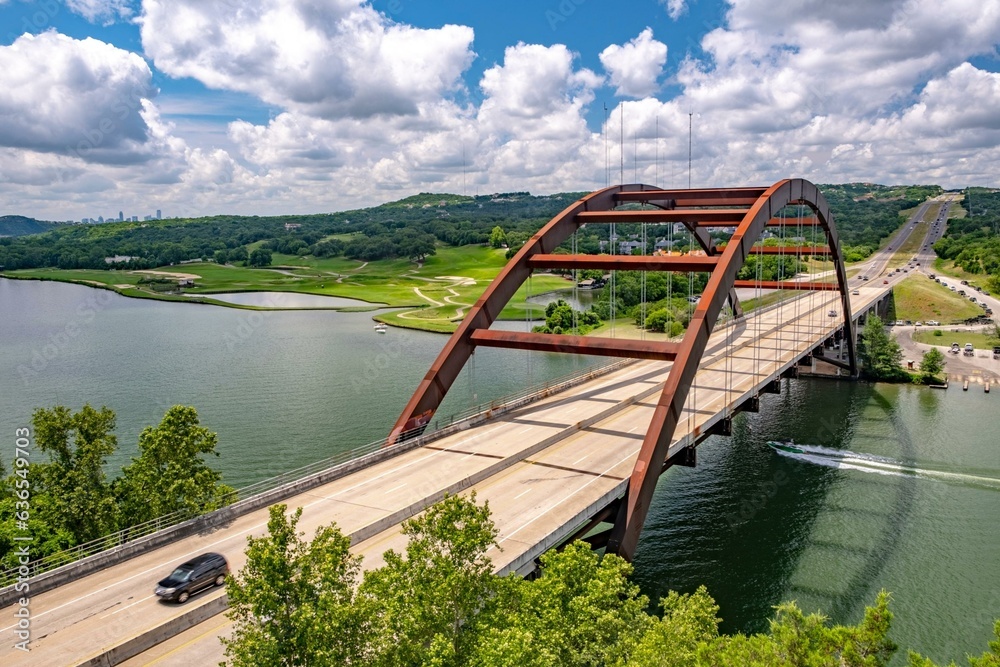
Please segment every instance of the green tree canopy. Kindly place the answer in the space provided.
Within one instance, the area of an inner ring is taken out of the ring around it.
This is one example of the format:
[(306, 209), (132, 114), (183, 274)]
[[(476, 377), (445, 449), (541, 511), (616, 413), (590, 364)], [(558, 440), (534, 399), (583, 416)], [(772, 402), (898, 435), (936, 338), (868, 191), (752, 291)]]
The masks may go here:
[(943, 372), (946, 363), (944, 354), (935, 347), (933, 347), (923, 354), (920, 364), (920, 370), (925, 379), (932, 379), (936, 378)]
[(258, 247), (251, 252), (247, 261), (249, 266), (258, 268), (261, 267), (270, 266), (272, 262), (272, 254), (270, 249), (263, 247)]
[(888, 333), (882, 321), (879, 317), (872, 315), (867, 318), (862, 334), (861, 358), (866, 374), (876, 380), (897, 380), (906, 375), (901, 366), (902, 351), (899, 345)]
[(220, 508), (234, 489), (221, 483), (221, 474), (207, 465), (204, 456), (216, 455), (217, 435), (201, 425), (195, 407), (176, 405), (167, 411), (159, 425), (146, 427), (139, 435), (139, 456), (123, 469), (122, 477), (116, 483), (125, 520), (131, 524), (141, 523), (180, 510), (188, 510), (192, 515)]
[(229, 665), (236, 667), (255, 667), (259, 665), (332, 667), (360, 663), (355, 661), (362, 649), (359, 639), (360, 621), (351, 609), (360, 561), (349, 553), (350, 539), (333, 526), (319, 528), (310, 543), (296, 529), (302, 513), (301, 508), (286, 516), (286, 505), (277, 504), (269, 509), (268, 534), (262, 537), (247, 537), (247, 562), (242, 570), (229, 578), (226, 586), (234, 628), (231, 638), (222, 639)]
[(501, 248), (506, 242), (506, 235), (503, 229), (499, 225), (493, 227), (490, 233), (489, 240), (490, 246), (494, 248)]

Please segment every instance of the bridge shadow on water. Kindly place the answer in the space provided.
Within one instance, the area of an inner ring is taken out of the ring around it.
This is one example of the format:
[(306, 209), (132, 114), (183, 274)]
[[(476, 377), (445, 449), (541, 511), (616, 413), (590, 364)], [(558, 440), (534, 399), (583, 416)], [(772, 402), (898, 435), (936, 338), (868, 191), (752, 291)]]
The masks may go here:
[[(821, 611), (835, 622), (857, 622), (865, 605), (873, 602), (883, 570), (899, 549), (911, 515), (920, 478), (875, 468), (869, 476), (845, 463), (839, 452), (855, 455), (867, 438), (879, 438), (879, 451), (890, 451), (897, 469), (911, 468), (916, 456), (913, 438), (894, 405), (874, 384), (817, 380), (785, 380), (780, 395), (762, 396), (760, 413), (738, 415), (731, 438), (711, 437), (699, 447), (698, 468), (674, 468), (662, 477), (634, 560), (636, 581), (655, 604), (669, 589), (689, 593), (704, 583), (719, 605), (723, 632), (766, 632), (775, 604), (796, 599), (806, 611)], [(766, 445), (768, 440), (791, 440), (817, 452), (799, 457), (781, 455)], [(937, 399), (928, 391), (928, 402)]]

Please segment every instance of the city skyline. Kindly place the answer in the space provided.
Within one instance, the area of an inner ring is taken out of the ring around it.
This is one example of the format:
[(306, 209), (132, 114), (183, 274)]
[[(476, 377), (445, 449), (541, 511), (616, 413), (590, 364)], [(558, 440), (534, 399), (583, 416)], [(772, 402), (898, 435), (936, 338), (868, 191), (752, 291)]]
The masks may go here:
[[(153, 197), (177, 215), (313, 213), (367, 206), (421, 192), (478, 193), (527, 190), (535, 194), (594, 189), (621, 180), (694, 187), (766, 184), (790, 175), (825, 183), (864, 182), (994, 186), (1000, 159), (1000, 131), (995, 110), (1000, 104), (1000, 0), (891, 0), (883, 3), (801, 1), (793, 10), (760, 0), (635, 0), (615, 9), (585, 0), (496, 3), (343, 2), (308, 5), (290, 0), (199, 2), (192, 0), (0, 0), (0, 24), (10, 26), (0, 41), (0, 83), (20, 93), (0, 103), (0, 213), (66, 220), (82, 209), (100, 210), (108, 200), (134, 212)], [(692, 161), (688, 172), (689, 121)]]

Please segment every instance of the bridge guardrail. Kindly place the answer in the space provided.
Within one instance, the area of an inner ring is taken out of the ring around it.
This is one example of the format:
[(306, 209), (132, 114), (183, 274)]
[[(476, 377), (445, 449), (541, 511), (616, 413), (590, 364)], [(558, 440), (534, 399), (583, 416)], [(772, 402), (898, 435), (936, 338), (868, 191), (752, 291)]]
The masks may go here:
[[(386, 448), (386, 439), (379, 439), (241, 488), (226, 497), (222, 508), (206, 513), (179, 511), (136, 525), (13, 568), (0, 570), (0, 606), (4, 606), (6, 599), (16, 582), (28, 580), (101, 554), (117, 550), (162, 531), (199, 518), (209, 522), (210, 515), (225, 512), (237, 516), (242, 513), (235, 505), (247, 505), (246, 511), (253, 511), (251, 499), (300, 482), (323, 471), (347, 464), (373, 454), (385, 448), (387, 455), (395, 455), (450, 433), (453, 426), (473, 420), (479, 415), (484, 419), (521, 406), (601, 375), (606, 374), (635, 362), (633, 359), (626, 359), (569, 374), (534, 386), (523, 391), (449, 415), (447, 419), (432, 421), (433, 429), (417, 438), (403, 440)], [(42, 592), (32, 585), (32, 592)]]

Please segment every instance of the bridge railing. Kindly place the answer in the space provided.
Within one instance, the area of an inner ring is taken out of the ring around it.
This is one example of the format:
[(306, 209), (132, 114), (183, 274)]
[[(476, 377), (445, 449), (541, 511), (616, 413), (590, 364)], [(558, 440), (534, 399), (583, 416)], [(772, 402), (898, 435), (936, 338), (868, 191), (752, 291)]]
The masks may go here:
[[(191, 510), (182, 510), (165, 515), (11, 568), (0, 570), (0, 588), (4, 588), (79, 560), (121, 547), (130, 543), (204, 514)], [(490, 402), (477, 405), (432, 422), (428, 431), (423, 434), (419, 442), (435, 439), (435, 434), (478, 416), (505, 411), (545, 397), (591, 378), (611, 372), (634, 362), (630, 358), (572, 373), (562, 377), (535, 385), (527, 389)], [(383, 438), (335, 454), (329, 457), (257, 482), (234, 491), (223, 498), (221, 508), (247, 501), (258, 495), (294, 484), (328, 469), (356, 460), (384, 449), (387, 441)], [(393, 445), (390, 449), (397, 449), (401, 452), (413, 447), (413, 439)]]

